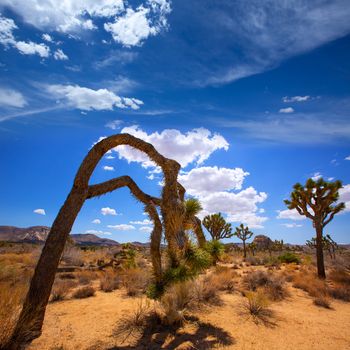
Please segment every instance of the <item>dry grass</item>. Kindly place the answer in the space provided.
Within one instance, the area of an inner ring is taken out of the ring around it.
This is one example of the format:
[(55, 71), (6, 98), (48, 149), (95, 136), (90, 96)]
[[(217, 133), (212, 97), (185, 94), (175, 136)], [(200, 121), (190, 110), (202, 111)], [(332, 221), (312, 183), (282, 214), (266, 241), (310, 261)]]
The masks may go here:
[(235, 288), (235, 278), (237, 278), (237, 273), (231, 268), (221, 266), (217, 266), (215, 270), (211, 276), (208, 282), (214, 284), (217, 288), (218, 290), (222, 291), (226, 291), (230, 293), (234, 292)]
[(51, 302), (61, 301), (65, 299), (71, 289), (75, 287), (78, 283), (72, 280), (62, 280), (58, 279), (60, 280), (56, 280), (53, 286), (51, 293)]
[(258, 290), (255, 292), (246, 292), (246, 299), (243, 304), (243, 310), (249, 315), (253, 317), (254, 322), (258, 323), (261, 322), (266, 323), (270, 317), (272, 317), (273, 313), (269, 308), (269, 301), (265, 294), (262, 290)]
[(319, 297), (323, 295), (327, 295), (327, 287), (326, 282), (317, 278), (316, 274), (312, 273), (303, 270), (299, 273), (294, 275), (293, 282), (293, 287), (303, 290), (313, 297)]
[(98, 279), (99, 275), (97, 272), (88, 270), (84, 270), (77, 273), (77, 277), (80, 285), (88, 285), (93, 281), (97, 279)]
[(149, 284), (150, 278), (149, 274), (147, 271), (136, 268), (132, 269), (129, 269), (125, 270), (125, 272), (122, 278), (122, 283), (126, 290), (127, 295), (130, 296), (134, 296), (138, 294), (143, 293), (145, 292), (148, 284)]
[(120, 284), (120, 277), (115, 274), (110, 272), (106, 272), (100, 279), (100, 289), (105, 292), (111, 292), (114, 290), (119, 288)]
[(76, 290), (73, 294), (73, 298), (79, 298), (77, 299), (87, 298), (95, 295), (95, 289), (91, 286), (85, 286)]
[(317, 297), (315, 297), (314, 301), (313, 301), (316, 306), (318, 306), (328, 309), (332, 308), (331, 307), (331, 305), (329, 297), (326, 295), (322, 295), (322, 294)]
[(27, 286), (23, 284), (20, 284), (13, 287), (9, 287), (8, 285), (2, 285), (1, 283), (0, 288), (0, 345), (4, 344), (8, 339), (11, 335), (19, 314), (23, 300), (27, 290)]

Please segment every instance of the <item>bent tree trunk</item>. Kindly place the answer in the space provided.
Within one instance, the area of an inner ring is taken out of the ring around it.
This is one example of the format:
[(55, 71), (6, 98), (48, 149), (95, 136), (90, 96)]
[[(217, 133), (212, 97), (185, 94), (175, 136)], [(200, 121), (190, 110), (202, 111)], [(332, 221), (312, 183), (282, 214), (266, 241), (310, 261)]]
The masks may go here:
[(316, 249), (317, 265), (317, 269), (318, 277), (325, 280), (326, 276), (324, 263), (323, 248), (323, 244), (322, 239), (323, 235), (323, 231), (321, 226), (317, 226), (316, 229)]
[[(11, 350), (21, 349), (34, 339), (40, 336), (46, 308), (49, 299), (57, 268), (67, 239), (76, 218), (86, 199), (104, 194), (124, 186), (128, 186), (133, 195), (147, 205), (151, 201), (161, 206), (162, 212), (165, 218), (164, 224), (166, 237), (168, 241), (170, 250), (174, 250), (173, 258), (176, 263), (176, 249), (173, 245), (172, 239), (178, 231), (179, 227), (178, 222), (182, 220), (180, 202), (177, 187), (177, 178), (180, 166), (176, 161), (166, 158), (157, 152), (152, 145), (129, 134), (121, 134), (109, 137), (96, 144), (89, 152), (83, 161), (76, 175), (72, 189), (57, 216), (50, 231), (30, 284), (29, 290), (25, 299), (23, 307), (13, 333), (9, 341), (2, 349)], [(144, 194), (128, 176), (111, 180), (101, 184), (89, 186), (89, 180), (97, 164), (107, 151), (120, 145), (127, 145), (146, 153), (152, 161), (162, 168), (164, 174), (165, 184), (163, 190), (162, 201)], [(157, 240), (159, 235), (159, 222), (154, 224), (157, 226), (155, 235)], [(159, 264), (155, 261), (157, 270)]]
[(198, 217), (194, 217), (193, 222), (194, 220), (194, 232), (197, 238), (198, 244), (198, 246), (203, 249), (206, 243), (206, 239), (201, 225), (201, 221)]

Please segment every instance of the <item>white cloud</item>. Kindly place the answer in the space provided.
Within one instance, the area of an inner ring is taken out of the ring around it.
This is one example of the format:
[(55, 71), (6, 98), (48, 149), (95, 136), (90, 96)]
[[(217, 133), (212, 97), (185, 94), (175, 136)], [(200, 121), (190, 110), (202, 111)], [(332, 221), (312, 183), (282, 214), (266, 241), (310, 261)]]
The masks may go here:
[(11, 19), (3, 17), (0, 13), (0, 43), (6, 47), (11, 46), (15, 48), (22, 54), (27, 55), (32, 55), (37, 54), (44, 59), (50, 55), (50, 51), (49, 47), (42, 43), (38, 44), (31, 41), (27, 42), (21, 41), (16, 40), (13, 34), (13, 30), (18, 28), (14, 21)]
[(101, 224), (101, 220), (97, 219), (95, 219), (91, 222), (94, 224)]
[(23, 95), (19, 92), (12, 89), (4, 88), (0, 88), (0, 106), (11, 107), (21, 108), (25, 106), (27, 102)]
[(282, 98), (282, 101), (286, 103), (300, 102), (304, 102), (310, 100), (311, 97), (308, 95), (304, 96), (294, 96), (290, 97), (286, 96)]
[(137, 229), (132, 225), (126, 224), (120, 224), (118, 225), (109, 225), (106, 227), (113, 229), (121, 231), (125, 231)]
[(294, 111), (295, 110), (291, 107), (286, 107), (288, 108), (281, 108), (279, 111), (279, 113), (293, 113)]
[(346, 184), (348, 185), (344, 185), (339, 191), (339, 202), (344, 202), (346, 207), (345, 210), (347, 212), (349, 212), (350, 210), (350, 184)]
[(53, 43), (54, 41), (53, 39), (49, 34), (45, 33), (42, 35), (42, 39), (48, 42)]
[(111, 121), (105, 124), (105, 127), (109, 128), (113, 130), (115, 130), (119, 128), (122, 123), (123, 125), (123, 121), (121, 120), (115, 120)]
[(98, 230), (86, 230), (85, 233), (88, 234), (103, 235), (113, 235), (111, 234), (113, 233), (104, 231)]
[(130, 221), (130, 224), (137, 225), (150, 225), (153, 223), (150, 220), (146, 219), (145, 219), (141, 221)]
[(114, 167), (112, 166), (105, 166), (104, 165), (103, 170), (108, 171), (114, 171)]
[(116, 107), (119, 108), (126, 108), (139, 109), (143, 102), (135, 98), (120, 97), (113, 92), (106, 89), (100, 89), (96, 90), (76, 85), (64, 85), (59, 84), (55, 85), (50, 85), (46, 86), (47, 91), (52, 94), (53, 97), (64, 101), (71, 107), (87, 111), (94, 110), (112, 110)]
[(111, 155), (109, 155), (105, 157), (107, 159), (112, 160), (110, 159), (115, 159), (115, 157)]
[(228, 168), (219, 168), (216, 166), (212, 167), (203, 167), (195, 168), (185, 173), (179, 174), (179, 181), (187, 190), (190, 195), (201, 195), (203, 196), (207, 193), (232, 190), (238, 190), (242, 188), (242, 185), (245, 178), (249, 173), (240, 168), (236, 168), (232, 169)]
[(105, 216), (107, 215), (111, 215), (113, 216), (117, 215), (116, 210), (108, 207), (103, 207), (105, 208), (101, 208), (101, 214)]
[(278, 214), (277, 219), (281, 219), (298, 220), (304, 220), (306, 217), (302, 215), (300, 215), (296, 209), (291, 209), (293, 210), (285, 209), (287, 210), (278, 211)]
[(285, 228), (293, 228), (300, 227), (304, 226), (302, 224), (290, 223), (285, 223), (283, 224), (280, 225), (287, 227)]
[(153, 228), (148, 226), (142, 226), (144, 227), (140, 227), (139, 230), (140, 231), (148, 233), (151, 233), (153, 230)]
[[(227, 150), (229, 146), (225, 138), (218, 134), (212, 134), (209, 130), (201, 128), (192, 130), (186, 133), (182, 133), (178, 130), (174, 129), (166, 129), (159, 133), (156, 132), (149, 134), (135, 125), (134, 126), (126, 127), (121, 130), (122, 133), (128, 133), (145, 141), (150, 143), (163, 155), (177, 161), (184, 167), (192, 163), (201, 164), (215, 151), (221, 149)], [(114, 150), (119, 153), (119, 157), (125, 159), (129, 162), (140, 162), (146, 168), (155, 166), (144, 153), (126, 146), (119, 146)]]
[(346, 157), (345, 160), (349, 160), (350, 162), (350, 155)]
[(144, 40), (151, 36), (157, 35), (163, 29), (167, 27), (166, 15), (171, 12), (170, 4), (165, 0), (148, 0), (147, 4), (148, 6), (141, 5), (135, 10), (128, 8), (123, 16), (117, 17), (114, 22), (105, 23), (104, 27), (106, 31), (111, 32), (113, 39), (117, 42), (127, 47), (141, 45)]
[(321, 173), (320, 172), (316, 172), (316, 174), (315, 172), (311, 178), (312, 180), (316, 181), (323, 177)]
[(54, 53), (54, 59), (57, 60), (67, 60), (69, 59), (67, 55), (60, 49), (57, 49)]
[(46, 215), (46, 213), (44, 209), (36, 209), (32, 211), (35, 213), (41, 215)]

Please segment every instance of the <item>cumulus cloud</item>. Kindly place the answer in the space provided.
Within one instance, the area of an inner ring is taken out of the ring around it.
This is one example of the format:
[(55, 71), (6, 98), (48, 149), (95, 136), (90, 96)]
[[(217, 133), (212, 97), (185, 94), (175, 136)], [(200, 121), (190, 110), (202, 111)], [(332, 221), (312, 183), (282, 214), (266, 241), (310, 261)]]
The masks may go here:
[(148, 226), (142, 226), (144, 227), (140, 227), (139, 230), (140, 231), (148, 233), (151, 233), (153, 230), (153, 228)]
[(101, 214), (105, 216), (108, 215), (116, 216), (117, 214), (116, 210), (108, 207), (103, 207), (105, 208), (101, 208)]
[(308, 95), (304, 96), (294, 96), (290, 97), (286, 96), (282, 98), (282, 101), (286, 103), (300, 102), (304, 102), (310, 100), (311, 97)]
[(106, 31), (111, 32), (113, 39), (117, 42), (127, 47), (140, 45), (146, 39), (150, 36), (156, 35), (163, 29), (167, 27), (166, 15), (171, 11), (170, 4), (165, 0), (148, 0), (147, 6), (141, 5), (135, 10), (128, 8), (123, 16), (117, 17), (114, 22), (110, 22), (103, 24)]
[(285, 210), (278, 211), (277, 219), (281, 219), (298, 220), (304, 220), (306, 217), (302, 215), (300, 215), (296, 209), (292, 209), (292, 210), (287, 209)]
[(32, 55), (36, 54), (43, 58), (50, 56), (50, 51), (49, 47), (42, 43), (38, 44), (31, 41), (26, 42), (24, 41), (17, 41), (14, 36), (13, 31), (18, 28), (14, 21), (11, 19), (3, 17), (0, 13), (0, 43), (6, 47), (10, 46), (17, 49), (21, 54), (28, 55)]
[[(182, 133), (178, 130), (174, 129), (166, 129), (161, 132), (148, 133), (139, 128), (135, 124), (134, 126), (126, 127), (121, 130), (122, 133), (128, 133), (154, 145), (158, 152), (169, 158), (176, 160), (184, 167), (192, 163), (201, 164), (215, 151), (221, 149), (227, 150), (229, 145), (223, 136), (216, 134), (212, 134), (209, 130), (202, 128), (198, 129), (194, 129), (186, 133)], [(140, 162), (144, 168), (154, 167), (154, 163), (150, 161), (144, 153), (126, 146), (119, 146), (114, 150), (119, 153), (119, 157), (125, 159), (129, 162)]]
[(113, 110), (114, 107), (123, 108), (139, 109), (143, 102), (135, 98), (120, 97), (113, 92), (107, 89), (100, 89), (96, 90), (76, 85), (64, 85), (59, 84), (55, 85), (50, 85), (46, 86), (47, 91), (54, 97), (67, 103), (68, 106), (86, 111), (95, 110)]
[(91, 222), (94, 224), (101, 224), (101, 220), (97, 219), (95, 219)]
[(344, 185), (339, 191), (339, 202), (344, 202), (346, 207), (345, 210), (346, 212), (350, 211), (350, 184), (346, 184), (348, 185)]
[(42, 35), (42, 39), (48, 42), (53, 43), (54, 41), (53, 39), (49, 34), (45, 33)]
[(41, 215), (46, 215), (46, 213), (44, 209), (36, 209), (32, 211), (35, 213)]
[(69, 59), (67, 55), (60, 49), (57, 49), (54, 53), (54, 59), (57, 60), (67, 60)]
[(13, 107), (20, 108), (24, 107), (27, 103), (27, 102), (23, 95), (19, 92), (15, 90), (6, 88), (1, 88), (0, 86), (0, 106), (5, 107)]
[(315, 172), (311, 178), (312, 180), (316, 181), (323, 177), (321, 173), (319, 172)]
[(113, 229), (121, 231), (125, 231), (137, 229), (132, 225), (126, 224), (120, 224), (118, 225), (109, 225), (106, 227)]
[(88, 234), (103, 235), (112, 235), (112, 233), (107, 231), (95, 230), (86, 230), (85, 233)]
[(179, 181), (187, 190), (190, 195), (205, 195), (212, 192), (232, 190), (238, 190), (242, 188), (242, 184), (245, 178), (249, 173), (240, 168), (236, 168), (232, 169), (228, 168), (219, 168), (215, 166), (213, 167), (199, 167), (179, 175)]
[(130, 221), (130, 224), (137, 225), (150, 225), (153, 223), (150, 220), (146, 219), (145, 219), (141, 221)]
[(350, 162), (350, 155), (346, 157), (345, 160), (349, 160)]
[(288, 113), (286, 114), (290, 113), (293, 113), (294, 111), (295, 110), (291, 107), (286, 107), (288, 108), (281, 108), (279, 111), (279, 113)]
[(112, 166), (103, 166), (103, 170), (108, 171), (114, 171), (114, 167)]

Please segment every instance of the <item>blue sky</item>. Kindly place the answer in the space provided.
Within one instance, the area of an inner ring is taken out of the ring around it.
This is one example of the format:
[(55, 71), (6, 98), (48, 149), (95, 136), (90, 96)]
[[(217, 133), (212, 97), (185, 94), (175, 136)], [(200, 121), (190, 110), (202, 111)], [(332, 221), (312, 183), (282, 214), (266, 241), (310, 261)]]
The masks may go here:
[[(0, 175), (0, 224), (17, 226), (50, 225), (67, 195), (80, 162), (93, 143), (103, 137), (121, 132), (129, 132), (154, 144), (161, 153), (180, 162), (183, 168), (179, 179), (187, 189), (187, 193), (200, 199), (204, 209), (201, 215), (221, 211), (233, 225), (248, 224), (256, 234), (264, 234), (293, 243), (303, 243), (315, 234), (309, 221), (287, 210), (282, 200), (288, 197), (294, 183), (303, 182), (310, 177), (343, 180), (341, 199), (348, 204), (346, 211), (336, 217), (326, 229), (338, 242), (349, 242), (350, 174), (350, 7), (347, 1), (219, 1), (194, 0), (190, 1), (148, 0), (139, 1), (107, 0), (100, 1), (0, 0)], [(120, 241), (147, 241), (151, 228), (141, 206), (125, 189), (86, 202), (73, 228), (74, 233), (91, 232)], [(144, 191), (156, 195), (161, 191), (161, 175), (146, 158), (126, 148), (117, 148), (101, 160), (91, 180), (95, 183), (126, 174), (132, 176)]]

